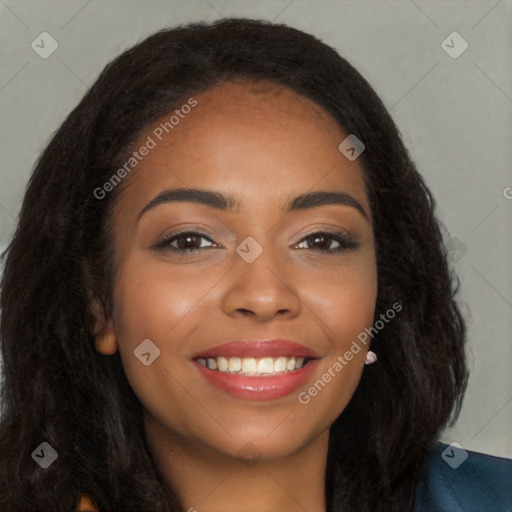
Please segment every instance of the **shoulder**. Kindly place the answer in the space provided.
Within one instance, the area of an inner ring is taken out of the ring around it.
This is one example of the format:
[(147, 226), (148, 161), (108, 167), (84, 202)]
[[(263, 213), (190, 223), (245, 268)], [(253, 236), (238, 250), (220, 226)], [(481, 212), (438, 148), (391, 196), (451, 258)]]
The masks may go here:
[(437, 442), (430, 451), (416, 486), (412, 512), (508, 512), (512, 510), (512, 459), (493, 456), (466, 450), (460, 447)]

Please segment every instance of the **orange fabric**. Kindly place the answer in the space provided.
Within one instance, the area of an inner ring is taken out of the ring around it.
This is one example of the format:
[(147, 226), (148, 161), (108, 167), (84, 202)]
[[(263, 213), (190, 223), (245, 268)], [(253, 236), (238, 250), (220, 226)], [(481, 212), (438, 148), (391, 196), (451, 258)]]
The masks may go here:
[(75, 512), (99, 512), (99, 509), (90, 495), (86, 493), (81, 493), (79, 503), (77, 508)]

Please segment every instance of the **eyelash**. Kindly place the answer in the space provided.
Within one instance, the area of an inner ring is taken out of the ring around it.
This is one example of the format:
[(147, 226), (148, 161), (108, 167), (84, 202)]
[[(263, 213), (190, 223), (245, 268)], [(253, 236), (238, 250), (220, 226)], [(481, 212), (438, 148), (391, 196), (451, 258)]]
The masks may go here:
[[(174, 233), (166, 236), (154, 244), (151, 248), (158, 251), (170, 250), (175, 253), (181, 255), (192, 255), (205, 248), (182, 249), (171, 246), (171, 243), (186, 236), (191, 236), (200, 237), (208, 240), (210, 243), (216, 243), (203, 233), (194, 231), (182, 231), (184, 232)], [(307, 235), (301, 239), (298, 243), (299, 244), (316, 235), (325, 235), (332, 240), (339, 243), (339, 247), (333, 249), (329, 249), (325, 251), (316, 249), (309, 249), (317, 252), (321, 252), (332, 255), (340, 253), (347, 250), (354, 250), (359, 248), (360, 244), (356, 242), (349, 236), (343, 232), (317, 231)]]

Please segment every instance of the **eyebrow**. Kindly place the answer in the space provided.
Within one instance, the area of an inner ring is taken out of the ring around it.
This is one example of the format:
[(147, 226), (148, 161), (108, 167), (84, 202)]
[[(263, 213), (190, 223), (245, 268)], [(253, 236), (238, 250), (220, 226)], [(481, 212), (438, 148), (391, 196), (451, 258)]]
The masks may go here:
[[(239, 206), (239, 202), (231, 195), (226, 195), (213, 191), (191, 188), (177, 188), (179, 189), (167, 190), (162, 192), (153, 199), (142, 209), (137, 218), (137, 222), (146, 212), (162, 204), (177, 202), (190, 202), (204, 205), (225, 211), (232, 211)], [(360, 203), (352, 196), (343, 192), (321, 191), (302, 194), (292, 199), (287, 205), (285, 209), (289, 211), (301, 210), (326, 205), (331, 205), (338, 204), (353, 207), (362, 215), (365, 220), (369, 220), (369, 215)]]

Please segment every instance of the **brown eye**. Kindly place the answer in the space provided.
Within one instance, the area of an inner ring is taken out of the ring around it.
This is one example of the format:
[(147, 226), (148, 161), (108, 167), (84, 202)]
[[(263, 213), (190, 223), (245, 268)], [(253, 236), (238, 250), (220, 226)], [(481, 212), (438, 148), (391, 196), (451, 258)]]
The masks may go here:
[[(304, 248), (314, 250), (319, 252), (334, 253), (346, 250), (355, 249), (360, 245), (349, 236), (344, 233), (317, 232), (311, 234), (306, 237), (299, 243), (298, 247), (302, 249)], [(332, 247), (333, 242), (338, 245)]]
[(158, 250), (170, 250), (177, 253), (193, 253), (205, 248), (211, 247), (211, 245), (206, 245), (202, 243), (202, 240), (206, 240), (212, 244), (214, 243), (211, 239), (202, 233), (194, 232), (185, 232), (181, 233), (168, 235), (152, 246), (153, 249)]

